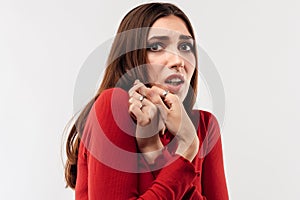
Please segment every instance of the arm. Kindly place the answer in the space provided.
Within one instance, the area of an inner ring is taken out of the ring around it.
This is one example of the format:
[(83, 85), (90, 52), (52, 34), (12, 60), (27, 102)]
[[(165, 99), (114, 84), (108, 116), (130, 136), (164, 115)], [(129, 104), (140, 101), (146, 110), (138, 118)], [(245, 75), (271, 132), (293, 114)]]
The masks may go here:
[[(82, 138), (82, 142), (84, 142), (84, 146), (87, 150), (88, 191), (89, 199), (180, 199), (183, 195), (196, 175), (195, 170), (192, 164), (184, 158), (177, 156), (173, 158), (173, 162), (164, 168), (153, 183), (151, 187), (143, 194), (139, 194), (138, 187), (138, 174), (137, 158), (137, 147), (135, 139), (132, 135), (134, 128), (128, 112), (128, 94), (124, 91), (120, 89), (112, 89), (102, 93), (95, 103), (95, 107), (93, 107), (86, 124), (85, 133)], [(113, 104), (115, 99), (117, 99), (117, 103)]]
[(205, 112), (208, 116), (207, 136), (207, 141), (205, 141), (206, 146), (204, 151), (206, 155), (200, 155), (205, 156), (202, 168), (202, 183), (201, 181), (203, 195), (210, 200), (228, 200), (228, 193), (226, 184), (226, 180), (224, 172), (223, 160), (222, 145), (221, 139), (220, 130), (217, 120), (211, 113)]
[(167, 128), (178, 140), (178, 145), (175, 153), (183, 157), (191, 162), (197, 154), (199, 147), (199, 140), (197, 136), (195, 128), (191, 120), (187, 114), (183, 105), (178, 96), (167, 92), (158, 86), (152, 86), (151, 88), (147, 88), (144, 84), (137, 80), (129, 92), (130, 97), (129, 101), (130, 105), (128, 110), (137, 121), (137, 127), (136, 131), (137, 141), (139, 148), (148, 162), (149, 163), (153, 164), (154, 161), (161, 153), (163, 146), (160, 140), (158, 133), (161, 129)]

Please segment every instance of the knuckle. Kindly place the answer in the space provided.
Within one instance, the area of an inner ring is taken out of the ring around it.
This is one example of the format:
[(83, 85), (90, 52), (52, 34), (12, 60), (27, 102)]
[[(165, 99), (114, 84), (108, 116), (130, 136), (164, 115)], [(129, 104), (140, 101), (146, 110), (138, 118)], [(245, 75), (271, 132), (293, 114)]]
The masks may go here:
[(169, 99), (173, 102), (177, 103), (179, 101), (179, 97), (177, 95), (171, 94), (169, 95)]
[(137, 107), (136, 106), (132, 104), (129, 108), (129, 112), (131, 112), (135, 114), (137, 110)]
[(131, 98), (133, 97), (129, 98), (128, 103), (132, 104), (133, 102), (133, 98)]
[(133, 104), (131, 108), (131, 111), (135, 113), (136, 113), (137, 109), (138, 110), (137, 106)]
[(151, 90), (157, 91), (158, 87), (154, 85), (154, 86), (151, 87)]
[(151, 119), (143, 117), (137, 120), (137, 121), (139, 125), (144, 127), (145, 126), (149, 124), (150, 120)]
[(129, 107), (128, 111), (129, 109), (129, 111), (133, 111), (133, 105), (132, 103)]
[(153, 96), (152, 102), (155, 104), (159, 104), (160, 103), (160, 99), (156, 96), (154, 98)]
[(148, 90), (147, 89), (146, 93), (145, 93), (147, 98), (152, 99), (153, 96), (155, 96), (155, 92), (156, 91), (152, 90), (152, 88)]
[(137, 98), (138, 94), (137, 92), (134, 92), (133, 95), (134, 98)]
[(150, 124), (151, 120), (150, 118), (146, 118), (145, 121), (145, 125), (146, 125)]

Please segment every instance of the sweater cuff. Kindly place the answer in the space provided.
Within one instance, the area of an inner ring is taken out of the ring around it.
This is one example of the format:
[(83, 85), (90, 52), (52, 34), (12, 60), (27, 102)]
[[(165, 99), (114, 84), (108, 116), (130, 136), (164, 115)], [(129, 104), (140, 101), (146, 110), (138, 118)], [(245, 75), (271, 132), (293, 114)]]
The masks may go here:
[[(185, 164), (183, 165), (187, 165), (191, 170), (197, 174), (199, 174), (195, 172), (195, 168), (193, 164), (188, 160), (181, 156), (176, 154), (175, 156), (174, 154), (172, 155), (168, 150), (166, 146), (162, 151), (161, 155), (160, 155), (155, 159), (154, 164), (149, 164), (149, 167), (152, 172), (152, 173), (154, 176), (156, 178), (162, 169), (167, 166), (174, 164), (172, 163), (179, 159), (182, 161), (180, 162)], [(179, 162), (178, 160), (177, 162)]]
[(175, 191), (176, 191), (180, 194), (184, 194), (192, 185), (193, 180), (197, 177), (197, 173), (193, 164), (188, 160), (178, 155), (176, 155), (172, 157), (172, 158), (166, 165), (165, 167), (161, 169), (159, 174), (157, 174), (157, 179), (156, 177), (155, 183), (159, 184), (160, 185), (168, 186), (170, 190)]
[(167, 147), (164, 147), (164, 148), (159, 156), (154, 160), (154, 164), (149, 164), (149, 167), (152, 172), (152, 173), (156, 179), (157, 176), (160, 172), (162, 168), (166, 166), (169, 161), (172, 160), (173, 157), (168, 150)]

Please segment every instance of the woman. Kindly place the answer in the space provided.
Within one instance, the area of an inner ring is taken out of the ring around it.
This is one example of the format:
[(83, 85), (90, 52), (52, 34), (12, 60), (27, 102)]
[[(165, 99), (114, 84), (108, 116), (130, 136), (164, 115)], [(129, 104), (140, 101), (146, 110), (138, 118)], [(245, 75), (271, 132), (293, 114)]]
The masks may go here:
[(76, 199), (210, 199), (228, 199), (226, 183), (223, 166), (222, 150), (219, 126), (214, 116), (208, 112), (191, 110), (195, 101), (197, 89), (197, 60), (195, 38), (191, 24), (185, 14), (177, 7), (168, 3), (150, 3), (136, 7), (125, 16), (120, 25), (109, 56), (107, 68), (100, 87), (96, 95), (86, 106), (71, 129), (67, 142), (67, 154), (68, 158), (65, 169), (67, 185), (75, 189)]

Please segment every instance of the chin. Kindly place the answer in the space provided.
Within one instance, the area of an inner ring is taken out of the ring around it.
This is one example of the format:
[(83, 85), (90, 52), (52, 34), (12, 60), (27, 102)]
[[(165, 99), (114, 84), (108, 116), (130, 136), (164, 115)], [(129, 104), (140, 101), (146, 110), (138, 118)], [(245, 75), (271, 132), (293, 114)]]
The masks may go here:
[(176, 93), (178, 94), (174, 94), (178, 96), (182, 103), (184, 101), (187, 95), (182, 93)]

